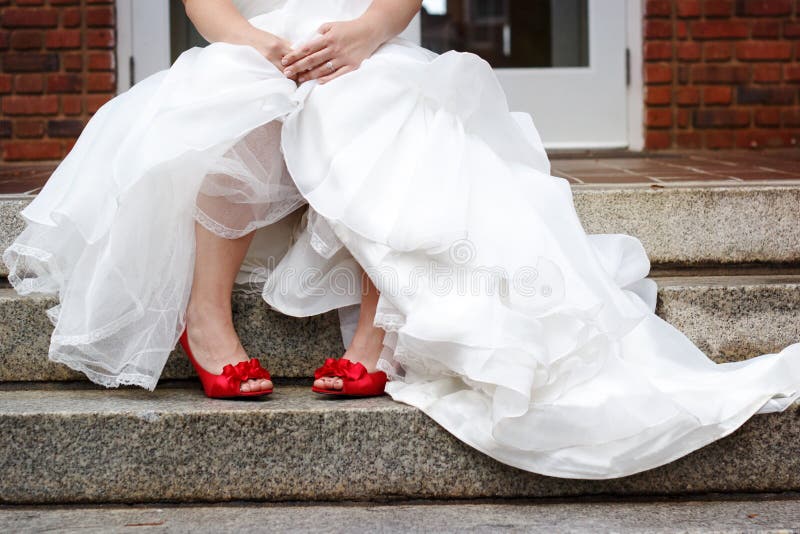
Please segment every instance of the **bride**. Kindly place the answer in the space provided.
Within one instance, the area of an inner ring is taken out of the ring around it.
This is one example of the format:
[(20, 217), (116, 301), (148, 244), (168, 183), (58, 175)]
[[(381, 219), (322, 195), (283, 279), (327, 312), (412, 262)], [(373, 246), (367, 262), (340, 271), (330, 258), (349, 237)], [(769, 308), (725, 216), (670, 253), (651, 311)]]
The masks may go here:
[(395, 400), (416, 406), (464, 442), (507, 464), (551, 476), (598, 479), (624, 476), (665, 464), (734, 431), (754, 414), (783, 410), (800, 396), (800, 344), (743, 362), (715, 365), (683, 335), (654, 314), (656, 284), (646, 278), (650, 264), (638, 239), (624, 235), (586, 235), (576, 215), (568, 183), (553, 176), (538, 133), (528, 115), (509, 112), (504, 95), (489, 65), (474, 55), (454, 52), (437, 55), (397, 36), (421, 7), (417, 0), (186, 0), (187, 14), (212, 45), (184, 52), (171, 68), (147, 78), (100, 109), (38, 197), (23, 212), (28, 227), (4, 253), (11, 282), (20, 293), (58, 293), (60, 305), (48, 311), (55, 326), (48, 355), (110, 388), (129, 383), (153, 390), (169, 353), (180, 339), (210, 397), (266, 395), (274, 389), (268, 371), (242, 349), (231, 319), (231, 292), (236, 281), (256, 284), (268, 304), (289, 315), (302, 316), (340, 309), (347, 349), (342, 358), (328, 360), (316, 373), (313, 391), (347, 396), (389, 394)]

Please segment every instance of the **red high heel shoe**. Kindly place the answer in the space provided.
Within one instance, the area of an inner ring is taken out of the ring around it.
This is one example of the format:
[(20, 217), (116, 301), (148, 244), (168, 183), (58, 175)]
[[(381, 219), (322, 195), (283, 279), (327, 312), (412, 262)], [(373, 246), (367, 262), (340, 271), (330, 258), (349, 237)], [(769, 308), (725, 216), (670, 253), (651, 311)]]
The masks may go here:
[(336, 359), (328, 358), (323, 365), (316, 370), (314, 374), (315, 380), (325, 377), (337, 377), (342, 379), (343, 385), (341, 390), (326, 389), (312, 386), (312, 391), (323, 394), (344, 397), (367, 397), (383, 395), (387, 377), (383, 371), (368, 373), (365, 367), (360, 363), (356, 363), (344, 358)]
[(240, 386), (242, 382), (252, 379), (263, 379), (272, 380), (269, 372), (260, 365), (258, 359), (253, 358), (235, 365), (229, 364), (224, 367), (222, 374), (216, 375), (203, 369), (195, 359), (189, 345), (187, 330), (184, 330), (180, 338), (180, 343), (197, 373), (203, 387), (206, 396), (213, 398), (226, 398), (260, 396), (267, 395), (273, 392), (273, 388), (248, 392), (241, 391)]

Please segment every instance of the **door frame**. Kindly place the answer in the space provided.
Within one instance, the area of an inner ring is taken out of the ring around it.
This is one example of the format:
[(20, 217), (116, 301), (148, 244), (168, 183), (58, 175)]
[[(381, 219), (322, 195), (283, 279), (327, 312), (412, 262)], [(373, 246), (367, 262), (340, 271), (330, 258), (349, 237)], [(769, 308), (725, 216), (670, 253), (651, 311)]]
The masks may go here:
[[(117, 93), (125, 92), (134, 82), (140, 81), (146, 74), (170, 67), (170, 41), (169, 0), (116, 0), (117, 26)], [(643, 5), (645, 0), (625, 0), (626, 8), (627, 86), (627, 122), (628, 150), (641, 151), (644, 147), (644, 102), (642, 38)], [(419, 28), (412, 23), (403, 36), (413, 39), (418, 38)]]
[(116, 0), (117, 44), (116, 48), (117, 70), (117, 94), (125, 91), (148, 75), (170, 67), (170, 29), (169, 2), (174, 0)]
[(627, 112), (628, 150), (641, 152), (644, 148), (644, 96), (643, 73), (644, 64), (643, 57), (643, 37), (642, 30), (643, 24), (644, 4), (645, 0), (626, 0), (627, 54)]

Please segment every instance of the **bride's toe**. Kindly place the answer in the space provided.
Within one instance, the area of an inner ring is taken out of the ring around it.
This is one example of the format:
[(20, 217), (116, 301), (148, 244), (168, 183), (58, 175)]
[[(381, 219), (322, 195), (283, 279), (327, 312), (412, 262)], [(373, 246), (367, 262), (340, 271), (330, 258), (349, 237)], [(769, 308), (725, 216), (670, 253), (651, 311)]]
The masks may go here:
[(318, 388), (331, 390), (334, 389), (342, 389), (342, 382), (340, 378), (334, 377), (322, 377), (322, 378), (315, 380), (313, 385)]
[(250, 392), (263, 391), (269, 389), (271, 386), (271, 381), (264, 379), (250, 379), (243, 383), (243, 387), (246, 384)]
[(337, 381), (338, 379), (334, 377), (328, 377), (325, 379), (326, 383), (325, 387), (328, 389), (339, 389), (336, 387)]
[(328, 389), (337, 390), (342, 389), (343, 385), (342, 379), (338, 377), (324, 377), (325, 383), (325, 388)]

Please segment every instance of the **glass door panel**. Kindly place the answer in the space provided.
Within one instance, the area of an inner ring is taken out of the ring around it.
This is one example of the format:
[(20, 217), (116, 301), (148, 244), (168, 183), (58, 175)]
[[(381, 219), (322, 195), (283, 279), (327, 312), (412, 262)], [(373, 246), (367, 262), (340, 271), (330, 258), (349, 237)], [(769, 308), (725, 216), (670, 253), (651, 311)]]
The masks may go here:
[(205, 47), (208, 43), (199, 33), (189, 19), (186, 14), (185, 8), (182, 2), (172, 1), (170, 4), (170, 51), (171, 61), (174, 62), (180, 54), (189, 49), (196, 46)]
[(507, 94), (512, 110), (531, 112), (546, 146), (556, 148), (627, 146), (625, 48), (625, 0), (425, 0), (418, 20), (419, 40), (423, 46), (439, 53), (454, 50), (476, 53), (495, 68)]
[(516, 2), (509, 0), (492, 0), (480, 1), (426, 0), (421, 13), (421, 45), (439, 53), (449, 50), (457, 50), (475, 53), (497, 68), (584, 67), (588, 66), (588, 45), (587, 0), (560, 0), (556, 3), (536, 1)]

